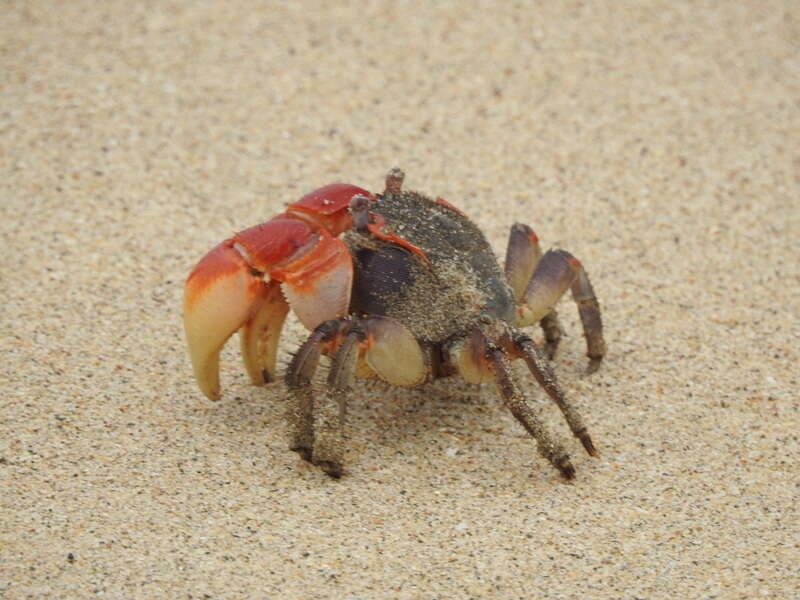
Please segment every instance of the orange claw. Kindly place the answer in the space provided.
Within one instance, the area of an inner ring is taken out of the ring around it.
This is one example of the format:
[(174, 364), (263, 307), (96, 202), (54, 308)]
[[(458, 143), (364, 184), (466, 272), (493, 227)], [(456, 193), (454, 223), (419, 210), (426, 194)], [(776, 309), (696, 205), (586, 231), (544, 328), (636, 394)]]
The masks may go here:
[[(267, 295), (266, 284), (250, 267), (239, 252), (234, 249), (232, 239), (217, 246), (200, 261), (187, 280), (184, 292), (184, 325), (195, 377), (202, 392), (211, 400), (217, 400), (219, 396), (218, 360), (221, 349), (231, 335), (254, 316), (254, 306)], [(281, 309), (279, 302), (286, 303), (281, 298), (272, 300)], [(268, 371), (271, 365), (264, 365)]]
[(259, 385), (274, 381), (276, 376), (275, 369), (277, 354), (277, 348), (282, 327), (289, 307), (281, 292), (279, 282), (271, 282), (263, 285), (260, 289), (259, 296), (253, 304), (249, 319), (243, 324), (240, 330), (240, 348), (247, 371), (254, 385)]
[(338, 235), (352, 226), (351, 216), (348, 210), (352, 196), (361, 195), (374, 200), (374, 195), (366, 190), (350, 184), (335, 183), (318, 189), (306, 195), (288, 207), (287, 213), (297, 218), (306, 220), (315, 225), (315, 229), (324, 229), (334, 236)]
[(290, 304), (305, 325), (310, 328), (327, 319), (343, 316), (348, 309), (352, 276), (351, 258), (345, 244), (334, 237), (353, 224), (348, 209), (353, 194), (372, 195), (361, 188), (346, 184), (333, 184), (310, 193), (288, 207), (287, 211), (262, 224), (242, 231), (215, 247), (200, 260), (187, 279), (184, 291), (184, 325), (195, 377), (202, 392), (211, 400), (219, 399), (219, 357), (222, 347), (235, 331), (240, 330), (242, 352), (246, 368), (253, 383), (257, 385), (274, 380), (277, 346), (282, 326)]
[(282, 282), (282, 289), (293, 310), (303, 325), (310, 330), (327, 320), (344, 316), (348, 312), (353, 276), (352, 260), (348, 249), (344, 242), (331, 236), (327, 231), (321, 230), (316, 239), (312, 240), (313, 246), (307, 252), (299, 251), (296, 259), (283, 266), (274, 268), (269, 271), (269, 276)]

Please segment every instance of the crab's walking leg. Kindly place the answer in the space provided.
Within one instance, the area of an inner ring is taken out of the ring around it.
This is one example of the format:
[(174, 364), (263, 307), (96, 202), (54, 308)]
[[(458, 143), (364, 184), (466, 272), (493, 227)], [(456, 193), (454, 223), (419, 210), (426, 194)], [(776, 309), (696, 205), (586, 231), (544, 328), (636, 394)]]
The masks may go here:
[(591, 373), (597, 370), (606, 352), (606, 347), (603, 335), (601, 314), (599, 304), (585, 269), (581, 268), (578, 272), (576, 278), (571, 287), (573, 297), (578, 306), (580, 316), (587, 345), (587, 355), (591, 360), (587, 371)]
[(344, 321), (330, 320), (318, 325), (294, 355), (289, 364), (285, 378), (289, 394), (287, 416), (290, 429), (290, 449), (297, 452), (306, 460), (311, 460), (314, 439), (313, 416), (314, 404), (312, 380), (318, 366), (323, 344), (333, 339)]
[[(537, 265), (542, 257), (542, 253), (537, 235), (529, 226), (516, 222), (512, 227), (510, 232), (505, 261), (505, 274), (514, 294), (514, 298), (518, 303), (522, 302), (525, 290), (533, 275)], [(557, 311), (553, 309), (541, 318), (540, 325), (544, 333), (547, 353), (550, 359), (554, 358), (556, 350), (563, 334), (563, 329), (559, 321)]]
[(565, 332), (558, 318), (557, 310), (553, 309), (540, 320), (540, 325), (544, 334), (545, 340), (544, 348), (548, 359), (553, 360), (562, 337)]
[(513, 415), (536, 441), (539, 452), (544, 457), (567, 479), (573, 479), (575, 475), (575, 470), (568, 455), (560, 444), (554, 440), (549, 432), (534, 412), (511, 375), (503, 349), (491, 344), (487, 345), (486, 355), (494, 372), (497, 385), (506, 405)]
[(383, 380), (395, 385), (412, 386), (423, 382), (428, 374), (428, 370), (423, 353), (417, 341), (408, 329), (398, 321), (385, 317), (373, 317), (348, 322), (339, 338), (339, 344), (334, 353), (328, 375), (326, 393), (314, 402), (313, 417), (314, 439), (312, 461), (334, 478), (341, 477), (345, 445), (343, 436), (348, 400), (359, 357), (363, 356), (364, 363)]
[[(328, 321), (318, 326), (295, 354), (288, 368), (286, 379), (289, 395), (290, 448), (321, 467), (331, 476), (338, 477), (342, 474), (343, 432), (347, 398), (356, 369), (356, 361), (363, 359), (363, 365), (385, 381), (395, 385), (412, 386), (424, 382), (429, 374), (429, 369), (422, 349), (412, 333), (400, 322), (390, 318), (377, 316), (359, 320), (342, 319)], [(328, 376), (327, 389), (315, 399), (311, 383), (323, 349), (333, 357)]]
[(568, 252), (561, 250), (550, 250), (542, 256), (529, 282), (524, 291), (518, 307), (518, 326), (523, 327), (539, 321), (550, 312), (567, 289), (571, 288), (573, 297), (578, 307), (587, 344), (587, 355), (590, 359), (589, 373), (596, 370), (606, 351), (602, 330), (602, 322), (598, 303), (587, 274), (581, 263)]
[(542, 254), (537, 236), (533, 230), (525, 224), (515, 223), (511, 228), (506, 253), (504, 270), (507, 280), (513, 291), (515, 300), (520, 301), (540, 259)]
[(315, 403), (313, 412), (314, 442), (311, 460), (333, 478), (339, 478), (342, 474), (344, 447), (343, 433), (346, 415), (348, 395), (353, 382), (359, 345), (365, 338), (365, 334), (357, 323), (352, 323), (334, 354), (328, 375), (326, 391)]
[(589, 455), (594, 456), (598, 454), (585, 425), (579, 413), (568, 401), (563, 391), (557, 382), (555, 374), (547, 361), (543, 358), (530, 338), (524, 335), (516, 335), (514, 341), (514, 345), (521, 353), (529, 369), (538, 382), (560, 409), (572, 432), (581, 442)]

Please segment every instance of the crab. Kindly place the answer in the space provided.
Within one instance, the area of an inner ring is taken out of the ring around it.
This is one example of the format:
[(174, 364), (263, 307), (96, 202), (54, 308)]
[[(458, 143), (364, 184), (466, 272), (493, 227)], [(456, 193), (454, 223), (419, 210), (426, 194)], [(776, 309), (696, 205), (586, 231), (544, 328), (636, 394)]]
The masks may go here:
[[(567, 479), (575, 478), (575, 469), (563, 445), (544, 427), (510, 367), (511, 359), (522, 359), (532, 375), (560, 409), (571, 431), (591, 457), (598, 454), (582, 418), (561, 389), (550, 364), (563, 332), (554, 307), (569, 288), (577, 305), (587, 345), (590, 373), (596, 369), (606, 352), (599, 304), (582, 263), (565, 250), (552, 249), (542, 253), (535, 231), (523, 224), (513, 224), (502, 269), (484, 235), (464, 213), (447, 201), (403, 189), (404, 173), (395, 167), (386, 176), (384, 192), (376, 194), (350, 184), (335, 183), (310, 192), (265, 223), (241, 231), (209, 251), (191, 271), (184, 288), (184, 324), (195, 378), (202, 392), (211, 400), (219, 399), (219, 353), (230, 336), (238, 330), (245, 367), (254, 385), (275, 381), (279, 335), (290, 308), (310, 333), (291, 359), (286, 372), (290, 448), (334, 478), (343, 474), (343, 426), (353, 377), (374, 377), (397, 386), (415, 386), (456, 373), (469, 383), (495, 382), (507, 408), (537, 442), (538, 451)], [(313, 383), (322, 355), (330, 357), (326, 388), (318, 393)], [(538, 322), (544, 331), (543, 348), (521, 329)]]

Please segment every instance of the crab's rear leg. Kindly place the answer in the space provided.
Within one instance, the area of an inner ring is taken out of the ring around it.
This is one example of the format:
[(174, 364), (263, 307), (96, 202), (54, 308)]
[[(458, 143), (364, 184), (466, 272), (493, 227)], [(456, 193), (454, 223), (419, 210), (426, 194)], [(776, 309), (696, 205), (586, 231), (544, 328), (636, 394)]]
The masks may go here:
[(530, 338), (523, 334), (515, 333), (513, 339), (514, 347), (526, 363), (530, 371), (540, 385), (560, 409), (572, 432), (581, 442), (588, 454), (592, 456), (599, 456), (597, 451), (580, 414), (567, 398), (557, 381), (555, 374), (548, 363), (541, 355), (539, 351)]
[(587, 273), (580, 262), (568, 252), (563, 250), (549, 250), (539, 260), (518, 304), (518, 317), (517, 326), (522, 327), (533, 324), (552, 312), (556, 304), (566, 291), (570, 288), (574, 300), (577, 304), (587, 345), (587, 355), (590, 359), (588, 371), (592, 372), (596, 370), (606, 352), (606, 348), (603, 336), (601, 315), (599, 305)]
[[(505, 261), (505, 274), (514, 294), (515, 302), (521, 303), (525, 290), (542, 256), (538, 238), (534, 231), (526, 225), (516, 222), (512, 227), (510, 232)], [(548, 358), (553, 359), (563, 334), (563, 329), (558, 319), (557, 311), (553, 309), (540, 319), (539, 323), (545, 336), (545, 348)]]
[(497, 342), (478, 329), (474, 329), (468, 336), (452, 343), (447, 350), (449, 359), (462, 377), (470, 383), (495, 382), (506, 406), (515, 418), (536, 441), (539, 453), (545, 458), (567, 479), (574, 479), (575, 471), (568, 455), (561, 444), (555, 439), (535, 412), (531, 404), (521, 390), (509, 367), (507, 351)]

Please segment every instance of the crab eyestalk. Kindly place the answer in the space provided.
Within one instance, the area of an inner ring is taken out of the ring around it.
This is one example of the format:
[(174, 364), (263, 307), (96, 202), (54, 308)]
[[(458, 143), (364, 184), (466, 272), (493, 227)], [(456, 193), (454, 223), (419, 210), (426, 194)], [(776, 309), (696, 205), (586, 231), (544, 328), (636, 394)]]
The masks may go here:
[(406, 174), (399, 168), (395, 167), (390, 170), (387, 175), (385, 181), (385, 189), (384, 194), (396, 193), (400, 193), (402, 189), (402, 185)]
[(351, 200), (349, 208), (353, 224), (354, 229), (358, 231), (365, 231), (370, 221), (369, 206), (370, 200), (367, 196), (361, 195), (356, 195)]
[(284, 320), (290, 305), (304, 324), (311, 328), (328, 319), (342, 317), (347, 311), (352, 278), (352, 266), (349, 253), (343, 242), (333, 237), (352, 225), (348, 209), (352, 196), (359, 194), (371, 196), (366, 190), (347, 184), (334, 184), (314, 191), (288, 207), (287, 211), (262, 224), (242, 231), (215, 247), (198, 262), (186, 281), (184, 292), (184, 325), (195, 377), (202, 392), (211, 400), (219, 399), (219, 354), (229, 337), (237, 330), (241, 331), (241, 348), (246, 368), (253, 383), (259, 385), (274, 379), (277, 345)]

